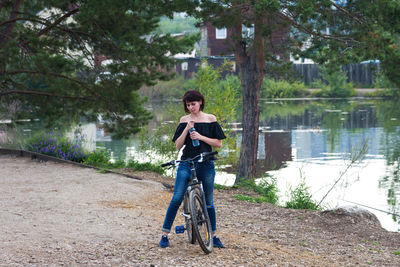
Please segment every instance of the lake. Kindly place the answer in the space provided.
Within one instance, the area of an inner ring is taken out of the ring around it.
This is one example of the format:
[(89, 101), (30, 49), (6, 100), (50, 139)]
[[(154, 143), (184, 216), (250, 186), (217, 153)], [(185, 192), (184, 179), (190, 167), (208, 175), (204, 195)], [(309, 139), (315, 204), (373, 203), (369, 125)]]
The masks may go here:
[[(359, 99), (339, 100), (321, 100), (303, 99), (301, 100), (261, 100), (260, 127), (257, 172), (258, 177), (268, 175), (276, 178), (280, 193), (280, 204), (284, 204), (288, 197), (289, 189), (295, 187), (302, 181), (308, 186), (314, 200), (318, 202), (324, 199), (323, 206), (327, 208), (350, 205), (356, 205), (372, 212), (377, 216), (383, 227), (391, 231), (399, 231), (400, 197), (399, 163), (400, 151), (400, 108), (396, 101)], [(138, 150), (139, 140), (135, 137), (125, 140), (115, 140), (96, 123), (81, 123), (80, 129), (87, 137), (87, 149), (104, 148), (110, 151), (113, 159), (127, 159), (146, 160), (157, 158), (156, 154), (150, 157)], [(14, 143), (19, 143), (42, 128), (40, 121), (23, 123), (14, 130), (7, 128), (7, 120), (0, 123), (0, 143), (8, 138), (14, 139)], [(152, 129), (164, 122), (172, 119), (165, 106), (176, 106), (176, 110), (182, 110), (181, 103), (154, 103), (148, 106), (156, 115), (149, 125)], [(229, 186), (234, 183), (235, 175), (219, 171), (216, 178), (217, 183)], [(241, 134), (240, 113), (236, 121), (231, 123), (239, 143)], [(361, 161), (351, 162), (351, 157), (357, 154), (365, 144), (366, 150)], [(74, 135), (70, 130), (69, 135)]]

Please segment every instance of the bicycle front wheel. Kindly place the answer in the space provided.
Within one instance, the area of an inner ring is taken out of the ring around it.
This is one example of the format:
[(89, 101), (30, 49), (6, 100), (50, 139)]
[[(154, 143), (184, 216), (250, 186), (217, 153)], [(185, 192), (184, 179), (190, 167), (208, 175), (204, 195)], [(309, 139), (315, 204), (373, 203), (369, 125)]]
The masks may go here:
[(211, 252), (213, 248), (212, 234), (211, 225), (207, 211), (206, 206), (203, 200), (203, 197), (198, 189), (190, 191), (190, 205), (191, 211), (190, 209), (194, 232), (197, 238), (196, 238), (203, 251), (207, 254)]

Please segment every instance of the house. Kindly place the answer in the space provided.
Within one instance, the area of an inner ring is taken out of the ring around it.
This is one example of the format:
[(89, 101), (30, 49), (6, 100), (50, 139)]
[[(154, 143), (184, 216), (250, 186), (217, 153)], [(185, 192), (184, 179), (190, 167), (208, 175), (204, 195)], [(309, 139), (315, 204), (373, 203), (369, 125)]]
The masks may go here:
[[(181, 63), (177, 65), (176, 69), (177, 73), (182, 74), (187, 78), (191, 78), (197, 71), (203, 59), (207, 59), (207, 63), (219, 68), (226, 60), (231, 64), (231, 73), (239, 74), (237, 68), (232, 45), (233, 39), (232, 29), (228, 28), (218, 28), (214, 26), (208, 21), (201, 26), (201, 39), (196, 46), (196, 57), (180, 57)], [(289, 60), (289, 57), (284, 49), (284, 44), (286, 41), (286, 37), (289, 33), (289, 27), (286, 27), (272, 32), (271, 36), (266, 40), (266, 44), (270, 53), (270, 56), (280, 60)], [(251, 38), (254, 34), (254, 27), (247, 27), (243, 24), (242, 29), (242, 34), (244, 37)], [(266, 23), (277, 23), (269, 21), (271, 19), (266, 19)], [(225, 71), (222, 75), (224, 76), (227, 72)]]

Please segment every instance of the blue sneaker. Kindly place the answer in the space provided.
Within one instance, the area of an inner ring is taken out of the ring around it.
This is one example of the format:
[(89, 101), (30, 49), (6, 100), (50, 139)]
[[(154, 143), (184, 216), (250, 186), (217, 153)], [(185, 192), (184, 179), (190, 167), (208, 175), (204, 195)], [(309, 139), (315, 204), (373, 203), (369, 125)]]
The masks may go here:
[(163, 235), (159, 243), (159, 245), (161, 248), (165, 248), (169, 246), (169, 244), (168, 237), (165, 235)]
[(218, 237), (216, 236), (214, 236), (213, 239), (213, 246), (216, 247), (221, 248), (225, 248), (225, 247)]

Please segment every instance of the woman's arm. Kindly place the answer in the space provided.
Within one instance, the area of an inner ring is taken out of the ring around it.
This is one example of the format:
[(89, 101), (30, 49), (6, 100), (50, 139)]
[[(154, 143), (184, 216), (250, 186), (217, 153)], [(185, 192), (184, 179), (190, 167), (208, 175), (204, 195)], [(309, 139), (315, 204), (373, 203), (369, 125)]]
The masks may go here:
[[(194, 127), (194, 121), (189, 121), (186, 126), (182, 133), (175, 141), (176, 149), (179, 150), (182, 148), (185, 142), (186, 137), (190, 128)], [(182, 118), (181, 121), (182, 123)]]

